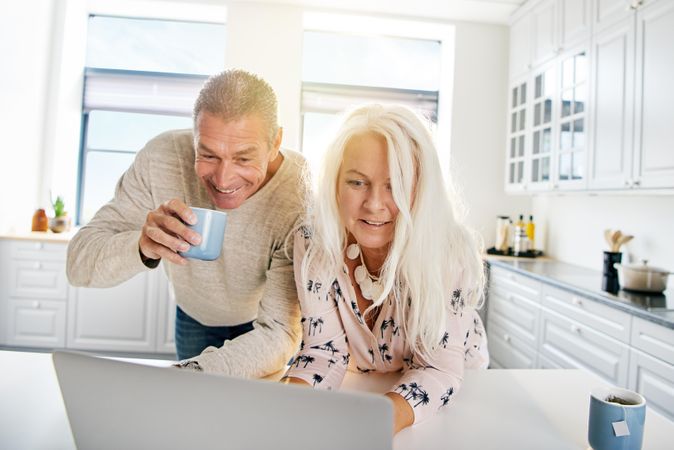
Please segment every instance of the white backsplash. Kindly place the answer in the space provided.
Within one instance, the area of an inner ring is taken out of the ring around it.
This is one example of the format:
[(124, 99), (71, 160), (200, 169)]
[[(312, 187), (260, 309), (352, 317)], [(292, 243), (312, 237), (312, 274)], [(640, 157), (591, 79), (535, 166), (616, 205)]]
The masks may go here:
[(635, 262), (641, 259), (647, 259), (651, 265), (674, 271), (674, 196), (634, 195), (609, 195), (570, 194), (562, 196), (538, 196), (533, 198), (533, 213), (537, 223), (537, 239), (541, 239), (547, 254), (555, 259), (601, 271), (603, 254), (607, 247), (603, 237), (603, 230), (607, 228), (619, 229), (625, 234), (632, 234), (635, 238), (622, 249), (624, 262)]

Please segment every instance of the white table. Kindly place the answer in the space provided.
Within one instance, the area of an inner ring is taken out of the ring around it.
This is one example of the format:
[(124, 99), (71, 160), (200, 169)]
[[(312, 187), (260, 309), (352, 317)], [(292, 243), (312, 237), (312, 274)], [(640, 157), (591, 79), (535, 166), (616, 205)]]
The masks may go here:
[[(395, 450), (428, 449), (584, 449), (588, 447), (586, 438), (590, 390), (603, 383), (593, 376), (578, 370), (489, 370), (467, 372), (462, 389), (454, 399), (454, 404), (427, 421), (399, 433), (394, 440)], [(0, 351), (0, 449), (71, 449), (75, 448), (49, 353)], [(645, 428), (644, 449), (670, 449), (674, 440), (674, 423), (653, 411), (648, 409)], [(382, 392), (396, 380), (390, 376), (366, 376), (348, 373), (343, 388), (361, 390), (365, 389)], [(141, 360), (147, 364), (168, 365), (165, 361)]]

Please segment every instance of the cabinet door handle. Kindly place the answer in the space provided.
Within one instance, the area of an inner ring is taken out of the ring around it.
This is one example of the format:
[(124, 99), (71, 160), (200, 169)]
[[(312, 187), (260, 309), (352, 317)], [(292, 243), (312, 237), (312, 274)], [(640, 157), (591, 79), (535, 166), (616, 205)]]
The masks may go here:
[(582, 306), (582, 300), (577, 297), (572, 297), (572, 304), (576, 305), (577, 306)]
[(579, 326), (575, 325), (571, 325), (571, 330), (573, 333), (580, 334), (581, 332), (581, 330)]
[(634, 180), (633, 182), (633, 186), (639, 186), (641, 185), (641, 181), (639, 180)]
[(44, 244), (40, 242), (36, 243), (35, 242), (34, 248), (37, 250), (42, 250), (44, 248)]
[(33, 308), (36, 309), (40, 309), (41, 305), (39, 301), (34, 301), (33, 304)]
[(39, 262), (35, 262), (33, 265), (34, 269), (39, 270), (42, 268), (42, 264)]
[(504, 334), (503, 337), (504, 340), (508, 343), (512, 342), (511, 341), (511, 337), (507, 334)]

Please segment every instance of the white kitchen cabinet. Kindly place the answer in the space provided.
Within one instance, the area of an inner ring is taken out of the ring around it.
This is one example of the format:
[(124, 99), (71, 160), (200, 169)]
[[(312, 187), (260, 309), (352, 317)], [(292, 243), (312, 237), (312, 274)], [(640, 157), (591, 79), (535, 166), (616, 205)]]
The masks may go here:
[[(674, 365), (674, 329), (666, 328), (657, 324), (635, 317), (633, 321), (631, 337), (631, 346), (654, 356), (668, 364)], [(670, 379), (674, 382), (674, 377)]]
[(509, 71), (510, 79), (512, 80), (526, 74), (531, 68), (531, 44), (532, 40), (531, 19), (529, 15), (525, 15), (512, 22), (509, 31), (510, 40), (509, 53)]
[(525, 179), (525, 169), (526, 157), (530, 152), (528, 148), (529, 137), (527, 135), (527, 131), (530, 127), (527, 122), (530, 116), (528, 83), (526, 78), (516, 80), (511, 88), (511, 96), (508, 121), (509, 127), (506, 161), (506, 173), (505, 177), (506, 183), (505, 187), (506, 191), (518, 191), (526, 188)]
[(663, 361), (652, 357), (638, 350), (632, 349), (630, 355), (629, 388), (642, 394), (646, 399), (648, 403), (648, 407), (653, 409), (669, 418), (670, 420), (674, 420), (674, 366)]
[(591, 8), (592, 0), (558, 0), (559, 25), (561, 49), (567, 49), (590, 38), (591, 25)]
[(674, 87), (671, 82), (674, 78), (674, 3), (670, 0), (649, 1), (637, 10), (636, 31), (636, 53), (635, 100), (636, 106), (634, 142), (633, 183), (644, 188), (674, 188)]
[(540, 283), (530, 279), (511, 272), (496, 268), (491, 268), (490, 273), (487, 324), (490, 358), (494, 367), (513, 368), (534, 368), (537, 364), (537, 341), (539, 318), (539, 308), (538, 303), (540, 288)]
[(594, 0), (593, 3), (594, 9), (592, 14), (595, 32), (602, 30), (632, 16), (634, 8), (635, 0)]
[(584, 297), (555, 287), (544, 283), (541, 301), (541, 306), (561, 314), (575, 322), (585, 325), (592, 329), (625, 343), (630, 343), (630, 332), (632, 320), (632, 316), (627, 313)]
[(103, 289), (73, 287), (68, 284), (65, 269), (67, 244), (63, 242), (47, 242), (26, 240), (0, 239), (0, 345), (46, 348), (68, 348), (86, 350), (175, 354), (175, 345), (173, 341), (175, 314), (175, 300), (165, 274), (161, 268), (143, 273), (116, 287)]
[(629, 346), (581, 323), (570, 319), (546, 308), (542, 308), (541, 317), (540, 354), (563, 367), (568, 368), (581, 368), (592, 372), (611, 383), (620, 386), (626, 386), (628, 377)]
[(40, 299), (13, 299), (9, 300), (6, 344), (13, 346), (58, 348), (64, 348), (66, 344), (65, 334), (66, 316), (66, 302)]
[(590, 189), (621, 188), (631, 188), (633, 128), (634, 105), (632, 101), (634, 85), (634, 18), (628, 18), (603, 31), (595, 36), (593, 43), (593, 74), (591, 84), (592, 95), (591, 138), (589, 185)]
[(69, 303), (68, 336), (68, 348), (120, 351), (154, 352), (155, 346), (157, 307), (156, 280), (154, 272), (144, 272), (113, 288), (79, 288), (74, 291)]
[(553, 58), (559, 50), (557, 14), (557, 4), (555, 0), (545, 0), (536, 5), (531, 13), (532, 29), (533, 39), (532, 43), (533, 65), (536, 66)]

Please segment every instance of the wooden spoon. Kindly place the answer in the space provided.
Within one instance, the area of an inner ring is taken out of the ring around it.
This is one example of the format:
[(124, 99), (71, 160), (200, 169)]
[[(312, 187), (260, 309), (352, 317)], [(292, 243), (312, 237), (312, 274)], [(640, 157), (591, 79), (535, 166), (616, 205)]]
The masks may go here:
[(616, 252), (619, 251), (620, 247), (625, 244), (632, 240), (634, 236), (630, 235), (622, 235), (618, 240), (616, 244)]
[(612, 250), (614, 252), (618, 252), (619, 250), (619, 245), (618, 243), (621, 237), (623, 236), (621, 231), (616, 229), (612, 237), (613, 241), (613, 245)]
[(609, 250), (611, 250), (613, 245), (613, 243), (611, 239), (612, 231), (611, 229), (605, 229), (604, 232), (604, 236), (605, 240), (609, 247)]

